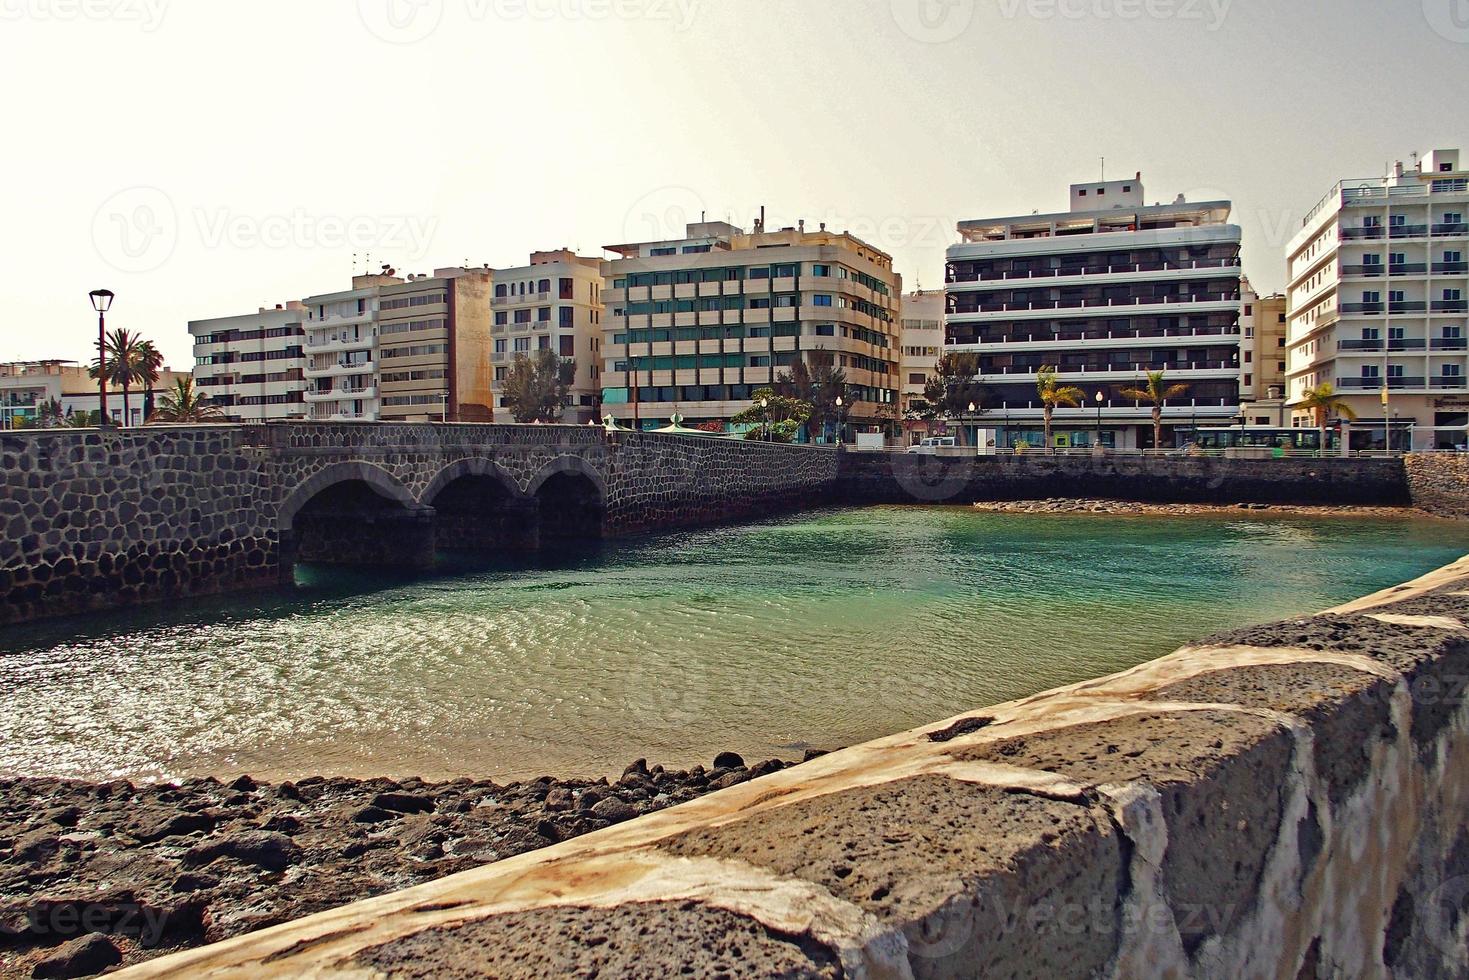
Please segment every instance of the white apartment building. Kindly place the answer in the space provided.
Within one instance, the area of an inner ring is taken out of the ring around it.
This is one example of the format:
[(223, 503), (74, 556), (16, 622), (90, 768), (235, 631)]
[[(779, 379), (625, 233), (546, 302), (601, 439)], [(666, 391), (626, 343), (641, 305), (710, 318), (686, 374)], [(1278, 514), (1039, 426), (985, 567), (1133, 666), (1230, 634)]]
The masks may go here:
[[(53, 400), (59, 404), (63, 416), (97, 413), (101, 401), (96, 380), (90, 376), (88, 367), (73, 361), (45, 360), (0, 363), (0, 430), (30, 427), (37, 423), (42, 405)], [(146, 394), (140, 387), (130, 390), (125, 407), (123, 390), (112, 383), (108, 388), (107, 408), (109, 418), (114, 425), (139, 426), (146, 421)], [(166, 368), (161, 369), (154, 389), (155, 401), (179, 379), (189, 375)]]
[(306, 298), (306, 400), (309, 418), (324, 421), (442, 421), (487, 422), (492, 420), (489, 353), (491, 272), (487, 269), (445, 268), (428, 275), (398, 276), (391, 268), (377, 275), (354, 276), (349, 290)]
[(661, 426), (675, 416), (715, 431), (728, 429), (732, 418), (753, 405), (753, 392), (772, 384), (799, 361), (808, 367), (829, 365), (845, 372), (846, 393), (840, 419), (829, 424), (833, 438), (838, 421), (856, 426), (887, 425), (899, 410), (898, 316), (902, 284), (889, 255), (845, 232), (807, 231), (804, 223), (768, 232), (761, 217), (752, 234), (720, 220), (689, 224), (683, 239), (607, 246), (620, 257), (606, 263), (603, 384), (603, 406), (621, 420)]
[(306, 413), (305, 305), (293, 302), (251, 314), (189, 321), (188, 329), (194, 340), (195, 367), (192, 372), (197, 389), (232, 422), (254, 422), (304, 418)]
[(1169, 382), (1189, 385), (1188, 393), (1165, 407), (1164, 449), (1178, 445), (1195, 427), (1229, 425), (1240, 412), (1241, 229), (1228, 221), (1233, 206), (1227, 200), (1147, 205), (1140, 173), (1132, 179), (1071, 185), (1069, 211), (964, 221), (958, 226), (962, 242), (948, 249), (946, 347), (979, 354), (982, 366), (981, 382), (989, 389), (983, 424), (1001, 430), (1000, 445), (1042, 445), (1043, 411), (1036, 389), (1036, 373), (1045, 366), (1059, 369), (1061, 383), (1086, 391), (1086, 405), (1055, 412), (1055, 445), (1150, 448), (1152, 440), (1151, 405), (1126, 398), (1120, 391), (1143, 384), (1148, 371), (1165, 370)]
[(1392, 448), (1455, 448), (1469, 443), (1469, 320), (1466, 316), (1469, 281), (1469, 175), (1460, 150), (1434, 150), (1408, 166), (1397, 163), (1385, 177), (1343, 180), (1310, 212), (1289, 247), (1288, 394), (1296, 426), (1316, 426), (1317, 420), (1299, 405), (1307, 392), (1329, 381), (1359, 416), (1349, 429), (1353, 449), (1382, 449), (1392, 432)]
[[(906, 294), (902, 297), (900, 343), (901, 409), (906, 420), (917, 403), (923, 403), (927, 382), (935, 374), (944, 343), (944, 321), (945, 299), (943, 290), (921, 290)], [(904, 429), (919, 431), (927, 427), (909, 420)]]
[(496, 270), (494, 276), (492, 343), (492, 392), (498, 420), (513, 421), (502, 387), (517, 356), (534, 357), (539, 350), (551, 350), (560, 358), (575, 361), (576, 374), (570, 397), (572, 403), (556, 421), (579, 424), (597, 420), (600, 406), (603, 291), (602, 260), (578, 256), (568, 249), (531, 253), (528, 266)]

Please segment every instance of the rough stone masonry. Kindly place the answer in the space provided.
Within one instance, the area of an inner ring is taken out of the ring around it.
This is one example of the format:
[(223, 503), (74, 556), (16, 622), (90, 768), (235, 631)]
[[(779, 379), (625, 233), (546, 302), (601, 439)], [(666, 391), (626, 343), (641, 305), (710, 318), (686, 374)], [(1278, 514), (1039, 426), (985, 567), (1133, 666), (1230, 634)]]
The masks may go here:
[(1469, 716), (1464, 695), (1469, 669), (1469, 563), (1469, 559), (1419, 581), (1320, 615), (1217, 636), (1136, 669), (866, 744), (539, 852), (124, 971), (124, 978), (352, 976), (537, 978), (546, 976), (1142, 978), (1448, 978), (1469, 975)]

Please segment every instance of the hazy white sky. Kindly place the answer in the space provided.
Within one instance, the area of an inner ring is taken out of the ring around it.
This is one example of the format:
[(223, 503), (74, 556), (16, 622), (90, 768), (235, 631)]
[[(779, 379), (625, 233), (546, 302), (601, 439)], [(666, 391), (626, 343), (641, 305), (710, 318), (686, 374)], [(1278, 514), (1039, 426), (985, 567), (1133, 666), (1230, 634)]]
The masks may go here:
[(1283, 247), (1304, 214), (1341, 176), (1377, 176), (1390, 159), (1469, 142), (1469, 0), (595, 0), (0, 0), (0, 80), (5, 96), (3, 291), (11, 318), (0, 331), (0, 360), (86, 356), (96, 326), (85, 293), (104, 286), (119, 294), (110, 322), (155, 338), (176, 368), (191, 364), (188, 319), (235, 314), (348, 285), (354, 252), (411, 273), (459, 263), (517, 265), (534, 249), (567, 245), (595, 255), (602, 245), (660, 237), (701, 211), (745, 225), (763, 203), (774, 225), (827, 221), (894, 253), (908, 286), (940, 284), (943, 252), (958, 219), (1065, 208), (1067, 183), (1097, 177), (1104, 154), (1111, 176), (1143, 171), (1151, 199), (1230, 197), (1246, 235), (1246, 271), (1266, 290), (1283, 285)]

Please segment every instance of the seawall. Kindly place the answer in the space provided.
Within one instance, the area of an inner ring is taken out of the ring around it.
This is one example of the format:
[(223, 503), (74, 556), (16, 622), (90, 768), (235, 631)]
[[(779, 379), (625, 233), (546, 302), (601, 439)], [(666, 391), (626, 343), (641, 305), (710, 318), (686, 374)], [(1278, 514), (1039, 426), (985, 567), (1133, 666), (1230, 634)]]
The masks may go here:
[(1215, 636), (1132, 671), (966, 715), (857, 747), (539, 852), (125, 971), (120, 977), (471, 976), (987, 977), (1434, 978), (1469, 974), (1469, 715), (1463, 694), (1469, 673), (1469, 563), (1468, 559), (1419, 581), (1317, 616)]
[[(1412, 500), (1402, 461), (1394, 459), (1293, 458), (1256, 460), (1209, 457), (1153, 457), (1114, 455), (1043, 455), (937, 457), (915, 454), (846, 452), (843, 457), (836, 493), (843, 502), (856, 504), (963, 503), (1068, 497), (1113, 499), (1159, 503), (1265, 504), (1407, 506)], [(1465, 480), (1463, 499), (1469, 500), (1469, 480)]]

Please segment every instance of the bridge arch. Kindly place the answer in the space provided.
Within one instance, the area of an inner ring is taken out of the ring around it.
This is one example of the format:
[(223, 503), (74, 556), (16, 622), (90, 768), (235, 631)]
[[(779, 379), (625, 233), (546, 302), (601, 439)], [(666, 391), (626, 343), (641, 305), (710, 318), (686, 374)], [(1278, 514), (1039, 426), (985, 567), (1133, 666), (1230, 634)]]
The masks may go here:
[(450, 463), (431, 479), (421, 498), (422, 503), (433, 509), (436, 545), (439, 550), (486, 552), (532, 550), (537, 544), (535, 501), (520, 490), (512, 474), (495, 460), (481, 457), (471, 457)]
[(588, 461), (578, 456), (562, 454), (540, 469), (530, 483), (528, 493), (537, 503), (540, 520), (540, 536), (542, 540), (599, 539), (606, 535), (607, 488), (605, 479), (600, 471)]
[(421, 504), (401, 481), (381, 467), (363, 461), (330, 464), (301, 482), (283, 501), (276, 519), (284, 557), (288, 564), (298, 560), (331, 564), (376, 565), (404, 568), (426, 567), (433, 563), (434, 541), (431, 509)]

